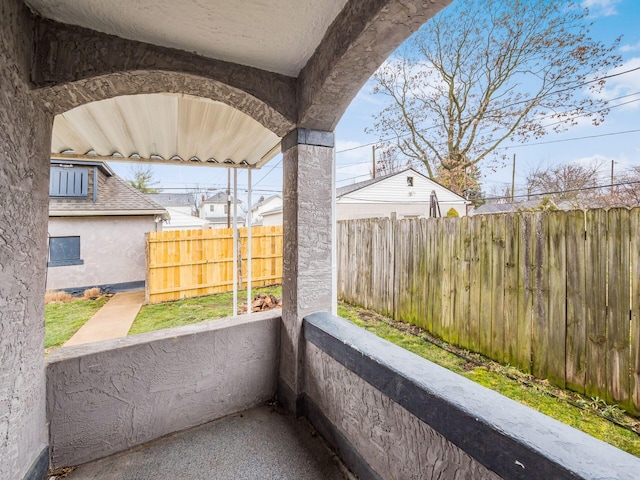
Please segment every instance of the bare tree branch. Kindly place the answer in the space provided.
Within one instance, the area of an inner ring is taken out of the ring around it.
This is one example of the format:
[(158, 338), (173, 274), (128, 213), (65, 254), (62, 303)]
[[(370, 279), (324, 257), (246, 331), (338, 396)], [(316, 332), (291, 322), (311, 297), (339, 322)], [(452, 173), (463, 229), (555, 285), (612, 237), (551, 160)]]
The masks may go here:
[[(559, 2), (555, 0), (512, 0), (508, 2), (497, 0), (458, 0), (426, 24), (401, 53), (381, 67), (374, 76), (377, 83), (374, 92), (388, 97), (390, 103), (374, 117), (374, 126), (366, 131), (376, 133), (404, 155), (423, 164), (431, 178), (438, 178), (443, 169), (449, 171), (448, 181), (465, 191), (471, 187), (453, 176), (451, 172), (461, 175), (471, 167), (478, 167), (483, 160), (497, 162), (501, 158), (495, 151), (506, 140), (526, 141), (539, 138), (553, 131), (561, 131), (574, 124), (576, 115), (590, 115), (594, 123), (600, 123), (607, 113), (606, 102), (593, 95), (604, 87), (604, 82), (590, 83), (591, 95), (585, 94), (584, 88), (574, 88), (592, 79), (594, 74), (618, 65), (621, 59), (613, 53), (620, 39), (608, 46), (589, 37), (588, 12), (579, 1)], [(552, 126), (545, 126), (544, 118), (555, 120)]]

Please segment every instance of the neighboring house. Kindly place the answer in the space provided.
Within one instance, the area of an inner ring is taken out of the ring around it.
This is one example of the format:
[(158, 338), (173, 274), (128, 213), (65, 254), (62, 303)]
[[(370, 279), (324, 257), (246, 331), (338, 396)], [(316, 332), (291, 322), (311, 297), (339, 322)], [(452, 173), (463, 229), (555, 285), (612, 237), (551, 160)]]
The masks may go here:
[(159, 205), (163, 206), (165, 208), (170, 208), (174, 211), (178, 211), (187, 215), (196, 215), (196, 203), (194, 194), (190, 193), (166, 193), (162, 192), (160, 193), (146, 193), (145, 196)]
[(170, 219), (163, 225), (162, 230), (184, 230), (208, 228), (211, 226), (208, 221), (197, 216), (196, 201), (195, 203), (196, 195), (189, 193), (150, 193), (145, 196), (165, 208), (170, 215)]
[(262, 217), (262, 221), (261, 226), (274, 226), (283, 224), (283, 207), (281, 206), (268, 211), (263, 212)]
[(265, 199), (262, 196), (258, 203), (253, 206), (251, 210), (252, 214), (251, 218), (253, 226), (268, 225), (263, 223), (263, 213), (267, 212), (271, 212), (274, 210), (278, 210), (282, 211), (283, 200), (281, 195), (273, 195)]
[(115, 174), (105, 162), (58, 160), (52, 159), (51, 164), (48, 235), (49, 239), (48, 267), (46, 285), (47, 290), (80, 290), (97, 286), (109, 290), (143, 287), (146, 269), (145, 254), (145, 233), (161, 229), (162, 221), (169, 219), (167, 211), (155, 202), (149, 199)]
[(456, 210), (459, 216), (466, 215), (467, 207), (471, 202), (456, 194), (412, 168), (408, 168), (402, 171), (338, 188), (336, 192), (336, 210), (337, 220), (396, 216), (397, 219), (429, 216), (433, 191), (439, 204), (441, 216), (446, 216), (448, 211), (452, 208)]
[[(233, 221), (233, 207), (228, 201), (227, 193), (221, 191), (204, 199), (200, 206), (200, 217), (210, 223), (212, 228), (226, 228), (228, 224), (228, 220)], [(240, 200), (236, 200), (238, 207), (238, 224), (244, 224), (245, 219), (242, 215), (242, 211), (240, 207), (242, 202)], [(231, 208), (231, 212), (228, 212), (228, 208)]]
[[(440, 216), (446, 216), (448, 211), (452, 208), (456, 210), (459, 216), (465, 216), (471, 202), (456, 194), (412, 168), (408, 168), (403, 171), (375, 178), (338, 188), (336, 192), (336, 220), (343, 220), (380, 217), (411, 218), (429, 217), (432, 198), (436, 199), (439, 206)], [(262, 212), (262, 226), (282, 225), (282, 206)]]
[[(543, 200), (538, 198), (536, 199), (523, 201), (486, 203), (469, 211), (470, 216), (486, 214), (496, 214), (520, 212), (527, 212), (547, 210), (561, 210), (566, 211), (580, 209), (567, 201), (563, 201)], [(586, 208), (599, 208), (599, 205), (594, 205)]]
[(535, 208), (536, 206), (540, 204), (540, 200), (527, 200), (529, 201), (515, 202), (506, 202), (486, 203), (470, 210), (469, 215), (471, 216), (485, 214), (492, 214), (511, 213), (519, 211), (523, 209)]

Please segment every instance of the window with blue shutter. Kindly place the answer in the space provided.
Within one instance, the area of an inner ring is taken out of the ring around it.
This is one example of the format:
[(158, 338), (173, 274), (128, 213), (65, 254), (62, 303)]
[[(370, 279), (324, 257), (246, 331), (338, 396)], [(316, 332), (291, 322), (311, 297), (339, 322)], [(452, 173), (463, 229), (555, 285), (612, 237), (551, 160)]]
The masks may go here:
[(55, 197), (86, 197), (88, 190), (88, 168), (62, 167), (52, 166), (50, 174), (50, 196)]
[(47, 266), (51, 267), (54, 266), (79, 265), (83, 264), (84, 262), (80, 257), (80, 236), (68, 236), (66, 237), (49, 237), (49, 261)]

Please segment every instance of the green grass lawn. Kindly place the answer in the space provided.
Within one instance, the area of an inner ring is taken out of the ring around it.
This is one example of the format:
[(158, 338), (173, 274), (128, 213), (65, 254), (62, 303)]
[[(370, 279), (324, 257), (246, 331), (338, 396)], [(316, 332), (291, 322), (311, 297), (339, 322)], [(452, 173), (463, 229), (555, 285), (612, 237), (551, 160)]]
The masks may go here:
[(62, 303), (50, 303), (45, 306), (45, 348), (49, 349), (60, 346), (70, 339), (77, 331), (80, 327), (90, 319), (109, 299), (108, 297), (104, 297), (94, 300), (89, 300), (79, 299), (74, 301)]
[[(567, 401), (592, 406), (595, 402), (589, 398), (576, 401), (578, 395), (558, 389), (540, 381), (536, 382), (512, 367), (504, 367), (494, 362), (482, 361), (482, 366), (471, 363), (401, 328), (397, 328), (390, 320), (371, 312), (350, 305), (340, 304), (338, 310), (339, 315), (385, 339), (422, 357), (470, 379), (503, 395), (537, 410), (553, 418), (587, 433), (636, 456), (640, 456), (640, 436), (605, 419), (593, 408), (580, 409)], [(638, 421), (618, 410), (614, 413), (620, 422), (637, 428)], [(517, 377), (527, 378), (526, 385), (519, 381)]]
[[(187, 325), (232, 316), (233, 294), (229, 292), (185, 299), (157, 304), (143, 306), (129, 331), (129, 335), (142, 333), (156, 330)], [(254, 296), (260, 293), (272, 294), (277, 297), (281, 297), (281, 286), (276, 286), (253, 289)], [(246, 300), (246, 291), (238, 291), (239, 304), (244, 304)]]

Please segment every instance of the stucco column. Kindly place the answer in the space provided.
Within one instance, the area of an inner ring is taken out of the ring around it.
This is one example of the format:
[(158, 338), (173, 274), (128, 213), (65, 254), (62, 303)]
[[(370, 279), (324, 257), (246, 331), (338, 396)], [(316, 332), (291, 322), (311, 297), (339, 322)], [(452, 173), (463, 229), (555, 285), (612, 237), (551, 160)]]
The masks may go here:
[(300, 128), (289, 133), (282, 141), (283, 161), (283, 222), (284, 234), (283, 257), (283, 326), (281, 334), (281, 347), (278, 392), (279, 400), (288, 410), (299, 413), (301, 408), (298, 402), (303, 391), (303, 343), (301, 339), (302, 320), (305, 315), (318, 311), (331, 311), (333, 302), (332, 247), (334, 220), (333, 206), (335, 149), (334, 148), (334, 133)]
[(21, 0), (3, 0), (0, 4), (0, 148), (0, 478), (20, 480), (45, 477), (49, 464), (46, 414), (44, 348), (44, 300), (47, 254), (47, 234), (49, 179), (49, 163), (51, 140), (52, 116), (44, 112), (30, 89), (30, 68), (32, 61), (34, 25), (30, 14)]

